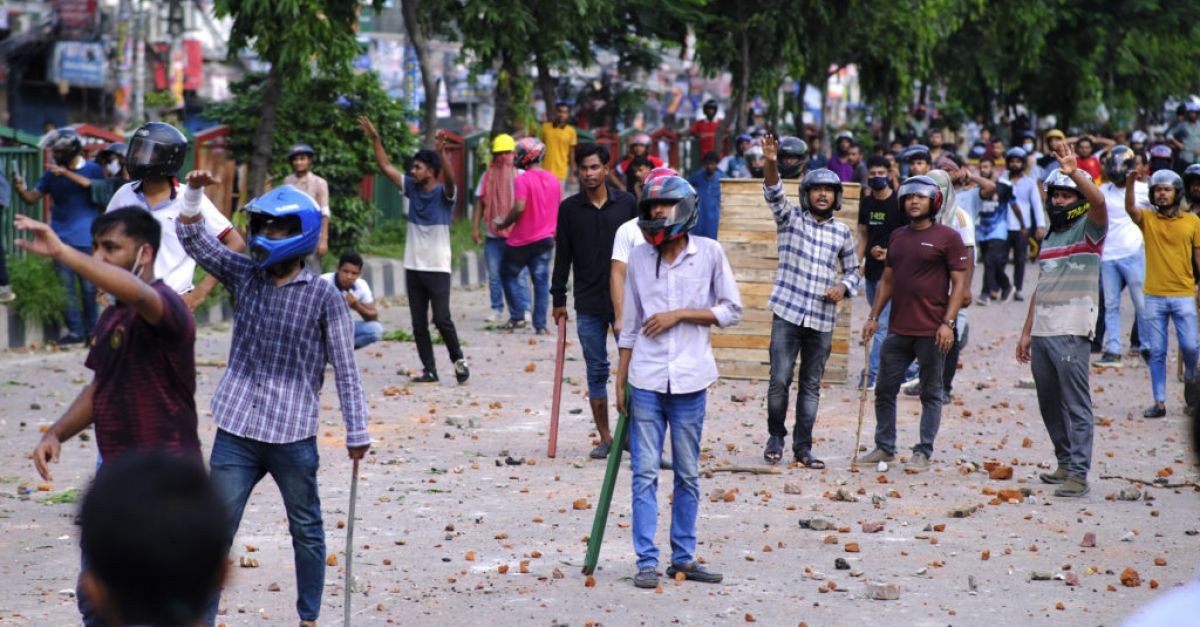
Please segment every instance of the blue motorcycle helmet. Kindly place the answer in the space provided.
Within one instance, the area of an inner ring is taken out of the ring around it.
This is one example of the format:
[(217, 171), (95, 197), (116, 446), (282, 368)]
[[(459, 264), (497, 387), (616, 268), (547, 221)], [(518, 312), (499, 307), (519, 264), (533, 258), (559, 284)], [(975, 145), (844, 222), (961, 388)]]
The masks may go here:
[(265, 268), (279, 262), (306, 256), (314, 252), (318, 243), (322, 222), (322, 214), (315, 201), (307, 194), (291, 185), (283, 185), (254, 199), (243, 208), (249, 214), (249, 255), (258, 268)]

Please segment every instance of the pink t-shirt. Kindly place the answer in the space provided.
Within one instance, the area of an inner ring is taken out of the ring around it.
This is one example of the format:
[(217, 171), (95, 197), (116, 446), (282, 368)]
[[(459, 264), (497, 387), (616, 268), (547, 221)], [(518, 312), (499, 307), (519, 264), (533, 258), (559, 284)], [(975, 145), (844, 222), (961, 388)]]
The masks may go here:
[(514, 185), (514, 202), (525, 201), (525, 209), (519, 220), (512, 228), (507, 241), (508, 246), (522, 246), (555, 236), (559, 205), (561, 200), (562, 182), (550, 172), (541, 168), (528, 170), (515, 178)]

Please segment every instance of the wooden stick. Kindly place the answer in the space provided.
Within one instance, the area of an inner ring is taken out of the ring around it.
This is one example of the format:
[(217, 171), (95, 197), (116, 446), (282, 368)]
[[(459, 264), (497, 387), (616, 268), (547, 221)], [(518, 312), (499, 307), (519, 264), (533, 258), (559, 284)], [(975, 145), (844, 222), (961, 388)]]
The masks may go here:
[(1189, 487), (1196, 488), (1200, 488), (1200, 482), (1164, 483), (1159, 483), (1152, 480), (1148, 480), (1140, 478), (1115, 475), (1102, 475), (1100, 478), (1104, 480), (1123, 480), (1128, 482), (1141, 484), (1152, 487), (1171, 489)]
[(550, 428), (549, 432), (548, 457), (553, 459), (556, 454), (559, 412), (561, 403), (562, 381), (565, 358), (566, 326), (566, 316), (558, 318), (557, 325), (557, 337), (556, 356)]
[(861, 433), (864, 417), (864, 412), (867, 399), (867, 393), (869, 377), (870, 359), (870, 353), (872, 345), (872, 341), (864, 341), (864, 362), (858, 409), (856, 434), (855, 443), (851, 461), (851, 470), (857, 469), (857, 457), (859, 450)]

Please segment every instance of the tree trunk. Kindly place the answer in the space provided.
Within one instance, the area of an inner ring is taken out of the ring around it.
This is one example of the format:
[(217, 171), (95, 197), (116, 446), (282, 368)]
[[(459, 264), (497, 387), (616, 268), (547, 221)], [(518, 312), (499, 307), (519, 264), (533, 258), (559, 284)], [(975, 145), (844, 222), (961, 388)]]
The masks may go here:
[(751, 62), (748, 34), (744, 24), (739, 33), (739, 43), (740, 65), (732, 105), (732, 110), (730, 114), (734, 119), (733, 126), (727, 125), (734, 135), (743, 134), (747, 126), (747, 104), (749, 97)]
[(538, 49), (535, 53), (535, 63), (538, 74), (538, 86), (544, 103), (546, 120), (552, 119), (555, 105), (558, 99), (556, 92), (556, 81), (550, 74), (549, 66), (545, 59), (542, 51)]
[(277, 113), (281, 95), (284, 72), (278, 64), (272, 64), (263, 87), (263, 91), (261, 115), (254, 139), (254, 147), (248, 169), (248, 185), (247, 192), (250, 198), (255, 198), (261, 194), (266, 180), (272, 154), (272, 139), (276, 124)]
[(507, 52), (501, 51), (501, 60), (494, 97), (494, 112), (491, 132), (493, 136), (503, 133), (512, 133), (519, 130), (516, 112), (512, 102), (514, 90), (514, 82), (517, 78), (514, 72), (519, 71), (513, 65)]
[(422, 82), (425, 93), (422, 124), (423, 144), (430, 149), (434, 146), (437, 129), (437, 106), (440, 84), (432, 70), (428, 47), (428, 39), (418, 16), (420, 0), (402, 0), (402, 10), (406, 32), (416, 55), (421, 72)]

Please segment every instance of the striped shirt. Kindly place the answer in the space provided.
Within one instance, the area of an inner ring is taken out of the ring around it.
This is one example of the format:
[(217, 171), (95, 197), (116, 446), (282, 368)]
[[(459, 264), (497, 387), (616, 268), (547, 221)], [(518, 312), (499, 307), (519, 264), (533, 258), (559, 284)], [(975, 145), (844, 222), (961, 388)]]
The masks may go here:
[(1042, 337), (1071, 335), (1092, 338), (1099, 305), (1099, 281), (1101, 258), (1107, 227), (1096, 225), (1086, 215), (1064, 230), (1050, 233), (1044, 240), (1039, 256), (1039, 277), (1035, 294), (1036, 299), (1032, 335)]
[(836, 303), (825, 298), (826, 291), (839, 283), (836, 263), (840, 262), (842, 275), (839, 282), (848, 289), (848, 295), (855, 295), (860, 278), (853, 236), (850, 227), (833, 218), (820, 223), (808, 212), (788, 202), (781, 181), (772, 187), (764, 186), (764, 196), (774, 216), (777, 226), (779, 263), (775, 284), (769, 299), (769, 305), (774, 313), (790, 323), (826, 333), (834, 329), (837, 312)]
[(323, 385), (326, 361), (331, 362), (346, 430), (346, 446), (369, 445), (366, 405), (353, 351), (353, 323), (344, 298), (335, 286), (304, 270), (281, 286), (244, 256), (227, 249), (205, 231), (203, 222), (188, 224), (177, 221), (177, 234), (188, 254), (227, 288), (236, 301), (229, 364), (213, 397), (212, 409), (218, 427), (233, 435), (267, 443), (291, 443), (315, 436), (318, 430), (319, 394)]

